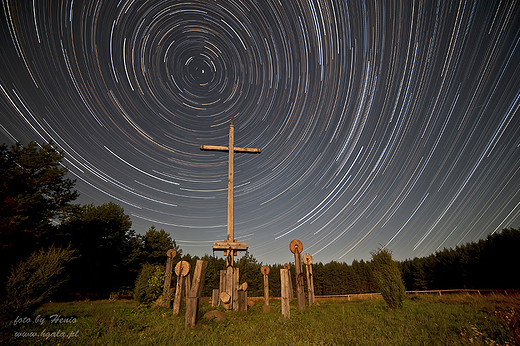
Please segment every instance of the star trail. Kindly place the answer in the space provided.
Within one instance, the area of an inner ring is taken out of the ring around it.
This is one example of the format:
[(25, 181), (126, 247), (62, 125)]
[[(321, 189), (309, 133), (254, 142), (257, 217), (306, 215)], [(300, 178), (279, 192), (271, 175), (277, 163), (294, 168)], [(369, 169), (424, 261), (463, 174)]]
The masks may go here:
[(436, 251), (476, 241), (504, 228), (520, 227), (520, 3), (516, 1), (377, 1), (309, 0), (216, 1), (55, 0), (3, 1), (0, 18), (0, 143), (53, 141), (66, 154), (64, 161), (80, 195), (78, 203), (97, 205), (111, 201), (123, 206), (138, 233), (144, 233), (153, 225), (168, 232), (186, 254), (212, 256), (212, 242), (226, 239), (228, 153), (199, 151), (200, 145), (226, 145), (230, 120), (234, 118), (236, 146), (262, 149), (261, 155), (235, 154), (235, 238), (249, 245), (249, 252), (260, 262), (269, 264), (291, 262), (290, 241), (298, 238), (316, 262), (367, 260), (377, 247), (389, 247), (397, 260), (428, 255)]

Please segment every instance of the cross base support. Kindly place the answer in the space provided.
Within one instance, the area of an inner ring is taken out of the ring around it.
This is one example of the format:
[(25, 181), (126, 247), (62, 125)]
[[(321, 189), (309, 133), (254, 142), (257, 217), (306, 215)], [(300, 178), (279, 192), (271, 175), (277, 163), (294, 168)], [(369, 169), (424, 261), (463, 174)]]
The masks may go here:
[(222, 242), (214, 242), (213, 245), (213, 250), (216, 251), (225, 251), (229, 250), (240, 251), (246, 251), (248, 247), (247, 248), (247, 243), (243, 242), (235, 242), (226, 241)]

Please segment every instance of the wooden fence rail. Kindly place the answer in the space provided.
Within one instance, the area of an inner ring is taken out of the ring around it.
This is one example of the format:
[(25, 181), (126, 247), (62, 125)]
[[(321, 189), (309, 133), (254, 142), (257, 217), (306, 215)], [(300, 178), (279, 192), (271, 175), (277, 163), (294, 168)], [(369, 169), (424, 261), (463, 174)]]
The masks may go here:
[[(407, 295), (430, 294), (435, 294), (442, 295), (443, 293), (448, 294), (460, 293), (477, 294), (484, 294), (495, 293), (507, 295), (510, 293), (520, 293), (520, 290), (508, 289), (448, 289), (446, 290), (434, 290), (412, 291), (406, 291)], [(352, 298), (367, 299), (372, 299), (381, 297), (381, 294), (376, 292), (372, 293), (356, 294), (334, 295), (324, 295), (314, 296), (318, 299), (322, 298), (324, 299), (331, 298), (346, 298), (350, 301)]]

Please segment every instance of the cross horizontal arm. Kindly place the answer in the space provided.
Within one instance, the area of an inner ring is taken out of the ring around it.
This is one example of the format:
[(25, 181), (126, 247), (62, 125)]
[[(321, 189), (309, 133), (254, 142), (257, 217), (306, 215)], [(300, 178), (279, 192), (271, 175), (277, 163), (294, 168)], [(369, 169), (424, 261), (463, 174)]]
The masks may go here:
[[(219, 151), (228, 152), (230, 147), (222, 146), (202, 145), (201, 144), (200, 149), (200, 150), (215, 151)], [(234, 152), (253, 153), (261, 153), (261, 149), (255, 148), (248, 148), (234, 147)]]

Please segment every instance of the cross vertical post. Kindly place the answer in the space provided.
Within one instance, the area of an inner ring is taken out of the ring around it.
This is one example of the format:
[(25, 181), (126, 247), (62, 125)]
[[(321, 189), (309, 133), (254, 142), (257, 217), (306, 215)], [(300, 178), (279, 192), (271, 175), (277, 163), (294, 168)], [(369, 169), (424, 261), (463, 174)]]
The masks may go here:
[[(233, 309), (238, 310), (240, 304), (238, 300), (239, 296), (238, 290), (239, 278), (239, 273), (238, 268), (233, 268), (234, 257), (237, 251), (247, 251), (247, 244), (244, 242), (238, 243), (234, 238), (234, 152), (249, 153), (261, 153), (261, 150), (256, 148), (242, 148), (234, 146), (234, 126), (231, 119), (229, 130), (229, 138), (228, 147), (218, 146), (201, 145), (199, 150), (208, 150), (228, 152), (229, 156), (228, 165), (228, 205), (227, 228), (227, 236), (225, 242), (213, 242), (213, 251), (224, 251), (226, 258), (226, 271), (221, 271), (220, 286), (221, 291), (220, 298), (227, 309)], [(226, 291), (222, 292), (223, 288)]]
[[(228, 167), (228, 206), (227, 229), (227, 240), (230, 242), (234, 242), (234, 127), (231, 123), (229, 130), (229, 143), (228, 150), (229, 154)], [(233, 256), (230, 257), (233, 258)]]
[(224, 251), (224, 253), (227, 257), (227, 266), (233, 266), (233, 258), (236, 254), (237, 251), (247, 251), (247, 243), (238, 243), (234, 238), (234, 153), (261, 153), (261, 150), (257, 148), (243, 148), (234, 146), (234, 126), (231, 122), (229, 129), (229, 138), (228, 147), (221, 146), (203, 145), (200, 146), (200, 150), (219, 151), (228, 152), (229, 156), (228, 167), (228, 206), (227, 229), (227, 236), (225, 242), (214, 242), (213, 246), (213, 250)]

